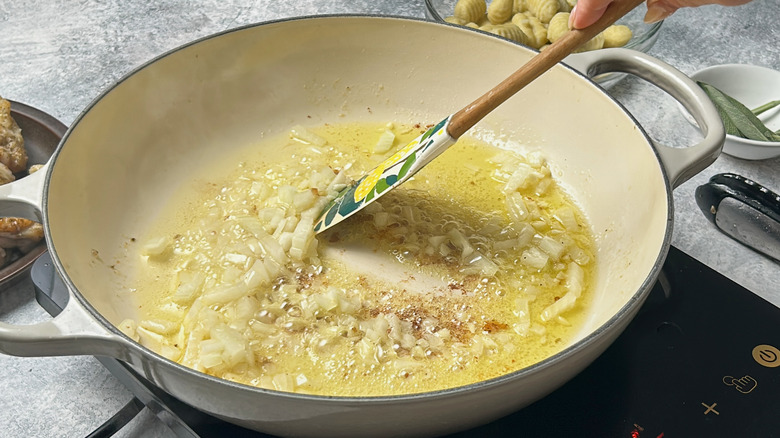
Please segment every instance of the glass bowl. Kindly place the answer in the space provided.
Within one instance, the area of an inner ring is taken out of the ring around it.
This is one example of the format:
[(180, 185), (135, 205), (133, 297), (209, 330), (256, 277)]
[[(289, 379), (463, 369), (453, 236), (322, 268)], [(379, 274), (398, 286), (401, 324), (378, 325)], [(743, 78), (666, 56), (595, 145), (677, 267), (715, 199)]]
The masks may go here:
[[(647, 53), (655, 43), (658, 37), (663, 21), (661, 21), (651, 24), (644, 23), (643, 19), (647, 9), (644, 3), (618, 21), (617, 24), (627, 25), (632, 31), (633, 35), (630, 41), (622, 47)], [(425, 0), (425, 9), (426, 17), (431, 20), (441, 22), (445, 22), (445, 18), (452, 16), (457, 0)], [(592, 79), (604, 87), (608, 87), (618, 82), (626, 74), (614, 73), (609, 73)], [(566, 59), (578, 57), (578, 54), (572, 54)], [(488, 5), (491, 0), (487, 0)]]

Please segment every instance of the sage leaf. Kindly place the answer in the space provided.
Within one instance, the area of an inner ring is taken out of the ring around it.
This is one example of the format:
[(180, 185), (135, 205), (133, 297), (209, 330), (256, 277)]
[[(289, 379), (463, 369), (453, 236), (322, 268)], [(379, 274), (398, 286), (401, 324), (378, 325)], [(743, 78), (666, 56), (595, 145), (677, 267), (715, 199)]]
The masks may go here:
[(702, 82), (697, 81), (698, 85), (702, 88), (716, 107), (728, 134), (758, 141), (780, 141), (780, 136), (769, 129), (759, 120), (753, 112), (744, 105), (712, 85)]
[(780, 100), (774, 100), (751, 110), (754, 114), (758, 116), (764, 112), (769, 110), (779, 105), (780, 105)]

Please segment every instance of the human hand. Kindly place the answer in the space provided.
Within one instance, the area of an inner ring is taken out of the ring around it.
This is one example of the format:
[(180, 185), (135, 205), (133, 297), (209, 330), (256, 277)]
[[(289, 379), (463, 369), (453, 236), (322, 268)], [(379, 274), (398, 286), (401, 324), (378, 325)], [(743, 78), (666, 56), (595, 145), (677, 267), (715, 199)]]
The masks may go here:
[[(724, 6), (735, 6), (747, 3), (751, 0), (647, 0), (647, 12), (644, 18), (645, 22), (650, 23), (659, 21), (668, 17), (677, 10), (684, 7), (696, 7), (709, 4), (716, 4)], [(602, 16), (608, 5), (616, 0), (578, 0), (577, 4), (571, 12), (569, 23), (570, 27), (580, 29), (591, 25)]]

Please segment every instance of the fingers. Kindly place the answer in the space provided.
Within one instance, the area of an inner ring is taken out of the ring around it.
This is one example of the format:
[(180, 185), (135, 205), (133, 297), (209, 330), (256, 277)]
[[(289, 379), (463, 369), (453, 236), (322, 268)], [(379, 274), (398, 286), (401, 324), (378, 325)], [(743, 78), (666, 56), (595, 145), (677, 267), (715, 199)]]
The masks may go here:
[(679, 8), (663, 0), (647, 0), (647, 11), (643, 20), (647, 23), (654, 23), (667, 18), (675, 12)]
[(687, 7), (696, 7), (711, 4), (715, 4), (723, 6), (738, 6), (749, 2), (751, 0), (647, 0), (647, 12), (643, 20), (647, 23), (653, 23), (667, 18), (680, 8)]
[[(647, 23), (653, 23), (667, 18), (680, 8), (685, 7), (695, 7), (710, 4), (716, 4), (724, 6), (735, 6), (747, 3), (752, 0), (647, 0), (647, 10), (644, 20)], [(571, 28), (581, 29), (594, 23), (604, 12), (607, 7), (613, 0), (579, 0), (570, 15), (569, 24)]]
[[(571, 13), (569, 21), (569, 27), (577, 29), (581, 29), (591, 25), (602, 16), (606, 8), (614, 0), (579, 0)], [(676, 4), (685, 2), (685, 1), (647, 0), (647, 12), (644, 18), (645, 23), (653, 23), (667, 18), (679, 8)], [(744, 1), (742, 0), (715, 0), (718, 1)]]
[(602, 16), (607, 7), (613, 0), (579, 0), (570, 14), (569, 25), (571, 28), (580, 29), (590, 26)]

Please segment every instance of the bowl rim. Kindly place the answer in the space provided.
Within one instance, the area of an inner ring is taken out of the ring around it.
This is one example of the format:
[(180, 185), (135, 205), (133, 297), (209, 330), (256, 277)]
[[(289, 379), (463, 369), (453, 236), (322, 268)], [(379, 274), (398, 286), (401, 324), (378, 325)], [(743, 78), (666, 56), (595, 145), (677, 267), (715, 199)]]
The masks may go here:
[(735, 63), (726, 63), (724, 64), (717, 64), (705, 67), (694, 72), (691, 77), (719, 70), (740, 70), (751, 71), (749, 70), (758, 71), (763, 71), (777, 75), (780, 81), (780, 71), (762, 65)]
[[(714, 72), (724, 70), (748, 72), (765, 72), (777, 76), (780, 85), (780, 71), (762, 65), (735, 63), (727, 63), (725, 64), (718, 64), (705, 67), (696, 71), (690, 75), (690, 78), (697, 82), (704, 75)], [(780, 147), (780, 142), (754, 140), (741, 137), (731, 134), (726, 134), (726, 143), (733, 143), (743, 147), (747, 146), (766, 149), (771, 149)]]
[(731, 134), (726, 134), (727, 141), (731, 141), (737, 143), (742, 143), (748, 146), (766, 148), (776, 148), (780, 147), (780, 142), (766, 141), (762, 141), (754, 140), (736, 136)]

